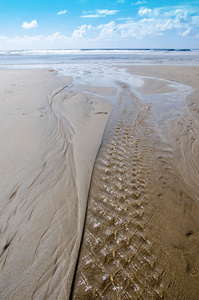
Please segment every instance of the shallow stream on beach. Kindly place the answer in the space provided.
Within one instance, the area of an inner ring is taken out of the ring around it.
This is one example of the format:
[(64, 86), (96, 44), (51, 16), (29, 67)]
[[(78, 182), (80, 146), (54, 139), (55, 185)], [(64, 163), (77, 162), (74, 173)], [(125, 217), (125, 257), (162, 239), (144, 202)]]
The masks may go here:
[(61, 64), (59, 63), (44, 64), (35, 62), (35, 64), (31, 64), (29, 65), (27, 60), (27, 63), (23, 65), (7, 65), (6, 68), (26, 69), (30, 69), (34, 68), (38, 69), (42, 68), (52, 70), (50, 71), (56, 70), (60, 76), (64, 76), (71, 77), (72, 83), (69, 88), (78, 93), (81, 91), (88, 94), (92, 97), (92, 93), (110, 101), (115, 105), (119, 100), (121, 91), (123, 87), (128, 86), (131, 92), (142, 101), (147, 104), (150, 105), (158, 126), (162, 131), (165, 137), (168, 137), (167, 126), (167, 122), (173, 118), (181, 116), (184, 106), (183, 104), (186, 98), (193, 90), (192, 88), (177, 82), (159, 78), (146, 76), (139, 76), (127, 71), (130, 65), (129, 63), (125, 64), (123, 63), (91, 62), (85, 63), (81, 61), (78, 63), (72, 63), (70, 62)]
[(130, 92), (146, 105), (150, 105), (158, 126), (164, 136), (168, 139), (168, 133), (167, 126), (169, 121), (174, 118), (181, 116), (184, 106), (184, 102), (186, 98), (193, 90), (192, 88), (177, 82), (168, 80), (145, 76), (140, 76), (129, 73), (123, 66), (123, 68), (116, 66), (110, 66), (110, 64), (104, 64), (97, 63), (95, 64), (68, 64), (65, 66), (55, 68), (59, 73), (61, 75), (72, 77), (73, 92), (83, 92), (90, 93), (91, 97), (93, 92), (96, 94), (98, 90), (100, 96), (111, 101), (116, 105), (120, 99), (120, 95), (124, 87), (129, 87)]

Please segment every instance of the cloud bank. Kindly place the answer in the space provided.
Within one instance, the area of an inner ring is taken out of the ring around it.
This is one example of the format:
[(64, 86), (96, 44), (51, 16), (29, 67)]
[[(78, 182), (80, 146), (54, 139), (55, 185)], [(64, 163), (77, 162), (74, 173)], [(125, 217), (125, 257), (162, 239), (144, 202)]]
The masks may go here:
[[(41, 35), (30, 36), (26, 35), (22, 37), (17, 37), (11, 38), (4, 35), (0, 35), (0, 40), (2, 47), (13, 48), (18, 44), (23, 48), (27, 47), (32, 48), (36, 47), (43, 48), (51, 48), (87, 47), (100, 46), (105, 47), (109, 45), (116, 45), (116, 47), (124, 45), (138, 45), (140, 40), (152, 40), (157, 37), (157, 39), (162, 36), (167, 37), (168, 34), (173, 37), (174, 42), (181, 37), (181, 41), (189, 46), (188, 38), (194, 39), (195, 46), (199, 37), (199, 12), (195, 10), (188, 10), (184, 8), (157, 8), (153, 9), (149, 7), (139, 7), (137, 10), (137, 14), (134, 18), (130, 17), (124, 18), (115, 18), (108, 22), (105, 22), (98, 25), (93, 25), (91, 20), (83, 25), (75, 28), (67, 35), (58, 31), (49, 35), (39, 34)], [(119, 12), (116, 10), (99, 10), (99, 9), (92, 12), (84, 12), (84, 18), (96, 18), (100, 17), (113, 16)], [(31, 23), (23, 22), (23, 29), (29, 29), (38, 26), (37, 20), (33, 20)]]
[[(145, 37), (151, 37), (162, 36), (167, 32), (174, 33), (182, 37), (192, 37), (199, 38), (199, 17), (197, 13), (193, 11), (189, 11), (183, 8), (181, 9), (166, 10), (165, 8), (157, 8), (153, 9), (145, 7), (138, 9), (137, 18), (119, 18), (113, 21), (94, 27), (90, 25), (85, 25), (80, 28), (74, 32), (73, 36), (80, 38), (88, 37), (93, 32), (95, 36), (95, 40), (104, 39), (126, 39), (131, 37), (138, 39), (142, 39)], [(102, 15), (109, 14), (115, 14), (116, 11), (97, 10), (97, 15), (101, 14)], [(88, 18), (88, 15), (84, 16)]]

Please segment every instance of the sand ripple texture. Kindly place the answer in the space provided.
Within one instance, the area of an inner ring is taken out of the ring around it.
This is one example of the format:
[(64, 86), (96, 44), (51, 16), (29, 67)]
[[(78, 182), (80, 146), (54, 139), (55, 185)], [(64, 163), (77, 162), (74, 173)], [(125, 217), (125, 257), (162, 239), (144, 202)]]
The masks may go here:
[[(0, 300), (57, 299), (68, 299), (82, 235), (89, 186), (93, 163), (100, 144), (110, 106), (105, 104), (102, 98), (83, 93), (71, 92), (71, 87), (67, 91), (67, 86), (71, 84), (71, 79), (62, 79), (47, 70), (29, 70), (23, 71), (9, 70), (0, 73), (1, 80), (0, 99), (1, 108), (0, 113), (0, 169), (1, 173), (0, 180), (0, 273)], [(87, 132), (87, 139), (78, 140), (80, 134)], [(74, 138), (74, 132), (78, 139)]]
[(129, 92), (128, 87), (123, 87), (120, 102), (112, 114), (107, 126), (102, 144), (94, 168), (89, 197), (87, 215), (83, 240), (72, 291), (71, 299), (161, 299), (198, 299), (199, 291), (199, 231), (199, 207), (196, 200), (196, 196), (185, 183), (182, 176), (175, 168), (172, 149), (163, 137), (157, 132), (149, 106), (144, 105)]
[[(22, 77), (22, 84), (27, 84), (27, 89), (23, 88), (21, 94), (15, 94), (19, 97), (16, 102), (19, 108), (14, 115), (8, 116), (6, 121), (12, 130), (9, 139), (13, 146), (7, 148), (7, 156), (1, 164), (4, 175), (1, 179), (0, 228), (1, 237), (0, 250), (0, 299), (46, 299), (55, 299), (57, 295), (66, 295), (66, 290), (64, 279), (69, 276), (71, 265), (66, 266), (65, 261), (71, 260), (71, 256), (75, 255), (74, 250), (77, 239), (77, 233), (66, 220), (72, 218), (77, 221), (74, 226), (78, 226), (78, 219), (75, 199), (77, 199), (77, 189), (75, 183), (76, 170), (68, 165), (67, 160), (74, 164), (73, 148), (71, 142), (73, 129), (59, 109), (62, 104), (61, 98), (57, 95), (64, 89), (62, 84), (52, 93), (46, 94), (46, 88), (48, 84), (54, 85), (52, 78), (48, 78), (45, 72), (41, 73), (34, 72), (38, 79), (35, 86), (31, 84), (30, 71)], [(16, 75), (13, 79), (16, 86), (20, 86)], [(24, 95), (29, 88), (35, 89), (31, 96), (30, 90)], [(68, 205), (73, 208), (69, 214)], [(42, 76), (47, 77), (47, 81), (42, 80)], [(70, 129), (68, 131), (64, 130), (65, 125)], [(6, 145), (5, 139), (1, 145)], [(66, 200), (65, 194), (69, 195)], [(68, 237), (66, 232), (70, 233)]]

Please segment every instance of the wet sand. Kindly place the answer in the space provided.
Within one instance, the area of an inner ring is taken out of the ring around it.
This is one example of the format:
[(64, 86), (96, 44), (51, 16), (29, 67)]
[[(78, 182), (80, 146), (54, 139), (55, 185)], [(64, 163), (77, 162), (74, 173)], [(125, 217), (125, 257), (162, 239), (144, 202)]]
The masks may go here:
[(72, 91), (73, 84), (71, 78), (62, 78), (46, 70), (0, 70), (1, 81), (0, 100), (1, 109), (0, 156), (1, 183), (0, 222), (0, 299), (68, 299), (75, 266), (78, 254), (84, 221), (87, 198), (93, 164), (100, 145), (105, 125), (112, 107), (108, 101), (98, 95), (93, 95), (91, 99), (87, 93), (76, 93)]
[(162, 78), (177, 82), (179, 82), (187, 85), (193, 87), (193, 91), (186, 99), (183, 106), (183, 112), (181, 116), (173, 118), (169, 124), (168, 130), (169, 132), (168, 139), (173, 148), (175, 163), (179, 171), (188, 185), (195, 191), (196, 195), (198, 195), (199, 187), (199, 180), (198, 176), (199, 172), (199, 140), (198, 136), (199, 128), (199, 88), (198, 84), (199, 76), (199, 67), (179, 66), (172, 67), (170, 66), (165, 66), (163, 67), (159, 66), (147, 67), (141, 66), (139, 67), (129, 68), (129, 71), (140, 75)]
[[(125, 66), (128, 73), (143, 76), (144, 84), (136, 89), (135, 94), (128, 83), (117, 82), (117, 86), (91, 86), (83, 84), (76, 86), (71, 77), (58, 77), (55, 72), (44, 70), (1, 70), (0, 102), (1, 106), (0, 162), (1, 178), (0, 227), (1, 250), (0, 257), (0, 299), (183, 299), (197, 299), (199, 292), (199, 230), (198, 147), (199, 139), (198, 132), (199, 93), (198, 86), (199, 67), (145, 66)], [(158, 78), (185, 84), (195, 89), (187, 98), (179, 114), (173, 110), (168, 124), (162, 121), (167, 114), (163, 110), (159, 121), (159, 109), (154, 111), (155, 104), (145, 101), (157, 96), (161, 98), (174, 91), (175, 87), (156, 80)], [(108, 99), (116, 98), (114, 107)]]
[[(197, 299), (199, 294), (199, 210), (198, 169), (199, 165), (198, 152), (198, 85), (199, 68), (167, 67), (129, 67), (129, 72), (140, 75), (156, 77), (179, 81), (193, 86), (196, 90), (187, 98), (187, 104), (181, 117), (172, 119), (169, 124), (169, 136), (167, 141), (158, 129), (151, 106), (145, 104), (133, 95), (128, 87), (124, 88), (120, 102), (113, 112), (107, 126), (99, 153), (95, 164), (91, 183), (86, 221), (83, 239), (73, 287), (72, 299)], [(156, 93), (157, 89), (146, 84), (151, 93)]]

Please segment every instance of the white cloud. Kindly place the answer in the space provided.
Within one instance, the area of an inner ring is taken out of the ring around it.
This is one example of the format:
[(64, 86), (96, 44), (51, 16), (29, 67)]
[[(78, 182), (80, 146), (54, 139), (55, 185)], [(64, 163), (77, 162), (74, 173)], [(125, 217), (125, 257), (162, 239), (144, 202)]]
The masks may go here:
[(141, 16), (147, 15), (152, 13), (152, 9), (148, 8), (141, 8), (140, 10), (139, 8), (138, 15)]
[(92, 26), (90, 25), (83, 25), (78, 28), (79, 29), (74, 30), (73, 34), (72, 35), (73, 38), (81, 38), (81, 39), (86, 35), (87, 31), (87, 30), (91, 30), (92, 28)]
[(134, 3), (131, 3), (131, 5), (137, 5), (146, 4), (148, 2), (144, 0), (140, 0), (142, 1), (138, 1)]
[(62, 15), (66, 13), (67, 11), (68, 10), (64, 10), (60, 11), (56, 14), (58, 15)]
[(1, 35), (0, 38), (0, 40), (7, 41), (8, 39), (9, 38), (3, 35)]
[(179, 20), (177, 21), (184, 23), (193, 21), (192, 20), (191, 14), (192, 13), (188, 12), (188, 10), (184, 9), (176, 9), (174, 10), (166, 11), (163, 16), (165, 18), (169, 18)]
[(103, 17), (98, 14), (89, 14), (91, 15), (87, 14), (89, 15), (82, 15), (81, 18), (96, 18)]
[(94, 11), (84, 12), (83, 13), (85, 14), (80, 17), (84, 18), (97, 18), (104, 17), (117, 14), (118, 12), (118, 10), (108, 10), (106, 9), (102, 10), (98, 9)]
[(184, 36), (192, 36), (194, 32), (193, 29), (194, 28), (188, 28), (188, 29), (184, 31), (181, 35)]
[(24, 29), (28, 29), (38, 27), (38, 24), (36, 20), (33, 20), (33, 21), (29, 23), (25, 22), (24, 22), (22, 26)]
[(98, 26), (98, 28), (100, 31), (99, 39), (100, 38), (104, 39), (111, 38), (112, 38), (116, 32), (116, 27), (117, 29), (116, 23), (113, 21), (110, 22), (110, 23), (103, 25)]
[(34, 42), (38, 42), (42, 41), (44, 37), (43, 35), (31, 36), (26, 35), (22, 37), (18, 36), (14, 37), (15, 38), (10, 38), (6, 36), (2, 36), (4, 35), (0, 36), (0, 40), (3, 40), (8, 43), (11, 44), (19, 43), (20, 44), (30, 44)]
[(143, 7), (138, 10), (138, 15), (141, 17), (158, 17), (159, 13), (160, 15), (161, 9), (159, 8), (152, 9), (148, 8), (145, 8)]
[(106, 15), (104, 16), (109, 15), (113, 15), (119, 12), (116, 10), (97, 10), (97, 14), (98, 13), (102, 15)]
[(125, 3), (125, 0), (117, 0), (117, 3)]
[(145, 18), (138, 21), (132, 21), (121, 24), (117, 26), (117, 30), (119, 30), (122, 37), (125, 38), (130, 37), (134, 37), (138, 39), (141, 39), (146, 36), (149, 37), (162, 35), (165, 30), (168, 30), (173, 28), (173, 24), (170, 24), (170, 22), (163, 20), (151, 18)]
[(193, 23), (198, 25), (199, 23), (199, 14), (198, 16), (194, 16), (192, 17), (192, 21)]
[(131, 17), (127, 17), (125, 18), (118, 18), (115, 20), (122, 21), (127, 21), (128, 19), (128, 21), (133, 19)]
[(46, 36), (46, 40), (49, 41), (54, 41), (63, 40), (67, 37), (59, 32), (55, 32), (57, 33), (54, 33), (51, 35)]
[(64, 35), (59, 32), (57, 32), (50, 35), (42, 35), (27, 36), (29, 35), (21, 36), (16, 36), (12, 38), (5, 36), (0, 36), (0, 42), (1, 48), (8, 49), (31, 49), (29, 48), (36, 49), (44, 49), (51, 48), (51, 49), (55, 48), (55, 49), (63, 47), (65, 48), (65, 45), (72, 46), (72, 38), (68, 37)]

